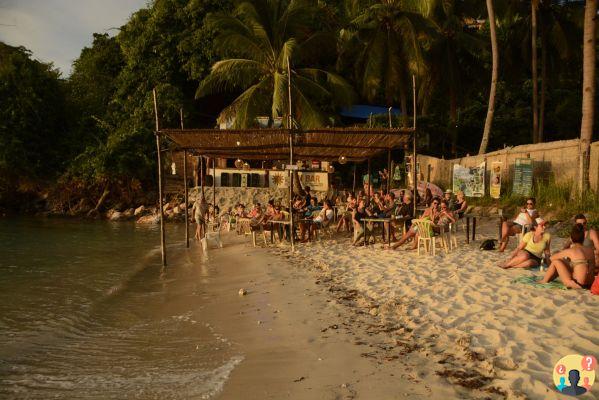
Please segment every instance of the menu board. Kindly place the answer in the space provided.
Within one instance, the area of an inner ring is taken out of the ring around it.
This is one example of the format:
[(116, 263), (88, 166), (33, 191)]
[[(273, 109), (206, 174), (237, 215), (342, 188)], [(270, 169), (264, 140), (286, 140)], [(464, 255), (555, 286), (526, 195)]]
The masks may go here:
[(457, 194), (458, 190), (463, 192), (466, 197), (483, 197), (485, 192), (485, 169), (486, 163), (484, 162), (475, 167), (466, 167), (456, 164), (453, 169), (453, 192)]
[(532, 193), (533, 175), (533, 159), (527, 158), (519, 158), (515, 160), (514, 177), (512, 193), (517, 195), (528, 196)]

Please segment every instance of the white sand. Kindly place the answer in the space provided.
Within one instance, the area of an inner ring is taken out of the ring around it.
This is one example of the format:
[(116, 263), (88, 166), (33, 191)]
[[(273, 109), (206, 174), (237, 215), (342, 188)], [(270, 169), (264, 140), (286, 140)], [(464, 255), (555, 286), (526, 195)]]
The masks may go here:
[[(599, 355), (599, 296), (592, 296), (589, 291), (542, 289), (510, 282), (521, 275), (540, 274), (526, 270), (504, 270), (494, 266), (508, 254), (479, 250), (480, 241), (486, 237), (495, 237), (496, 224), (483, 224), (477, 242), (466, 245), (463, 232), (459, 233), (459, 248), (447, 255), (439, 251), (435, 257), (427, 255), (418, 257), (415, 251), (404, 251), (412, 244), (395, 251), (381, 250), (380, 245), (355, 248), (351, 246), (348, 238), (338, 234), (335, 238), (297, 246), (298, 257), (321, 268), (334, 284), (349, 290), (353, 289), (366, 298), (363, 305), (367, 310), (378, 307), (379, 316), (386, 324), (403, 327), (396, 333), (414, 341), (439, 362), (439, 372), (445, 374), (452, 383), (468, 381), (473, 370), (490, 379), (478, 385), (481, 390), (495, 390), (509, 398), (555, 399), (564, 397), (553, 390), (552, 371), (555, 363), (563, 356), (576, 353)], [(599, 398), (599, 387), (595, 385), (594, 390), (584, 398)], [(553, 251), (560, 249), (563, 241), (554, 237)], [(508, 250), (514, 248), (516, 240), (512, 239)]]

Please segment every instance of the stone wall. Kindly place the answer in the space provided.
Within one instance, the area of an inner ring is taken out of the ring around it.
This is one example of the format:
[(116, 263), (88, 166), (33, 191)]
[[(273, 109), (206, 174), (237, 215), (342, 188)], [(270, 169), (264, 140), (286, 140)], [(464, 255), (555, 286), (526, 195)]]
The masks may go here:
[[(532, 158), (534, 162), (533, 167), (535, 181), (551, 181), (559, 183), (576, 183), (578, 172), (579, 139), (518, 146), (484, 154), (448, 160), (418, 154), (418, 161), (420, 165), (420, 179), (432, 182), (443, 188), (451, 186), (453, 165), (457, 164), (468, 167), (474, 167), (485, 161), (487, 162), (487, 179), (489, 179), (490, 167), (492, 162), (499, 161), (503, 163), (502, 182), (509, 187), (513, 178), (515, 159), (520, 158)], [(599, 141), (591, 144), (590, 182), (592, 190), (598, 191), (599, 183)]]

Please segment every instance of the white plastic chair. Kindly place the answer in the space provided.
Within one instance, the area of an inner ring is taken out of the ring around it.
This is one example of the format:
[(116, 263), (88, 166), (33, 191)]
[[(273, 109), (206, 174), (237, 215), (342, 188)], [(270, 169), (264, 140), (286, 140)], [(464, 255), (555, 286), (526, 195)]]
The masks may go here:
[[(418, 238), (417, 249), (418, 255), (420, 255), (420, 248), (421, 244), (422, 244), (426, 252), (433, 255), (436, 255), (436, 237), (433, 231), (433, 225), (431, 221), (427, 220), (418, 219), (412, 221), (412, 224), (416, 226), (418, 234)], [(446, 233), (443, 227), (441, 227), (441, 232), (439, 236), (441, 240), (441, 245), (444, 250), (448, 253), (448, 249), (445, 238)]]

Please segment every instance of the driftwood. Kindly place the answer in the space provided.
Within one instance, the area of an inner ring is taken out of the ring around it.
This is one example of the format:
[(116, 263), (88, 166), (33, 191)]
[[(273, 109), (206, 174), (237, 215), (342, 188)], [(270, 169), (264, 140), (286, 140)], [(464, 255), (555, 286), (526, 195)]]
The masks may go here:
[(110, 193), (110, 185), (107, 183), (100, 198), (97, 202), (95, 208), (93, 209), (88, 212), (88, 216), (90, 216), (98, 212), (100, 208)]

